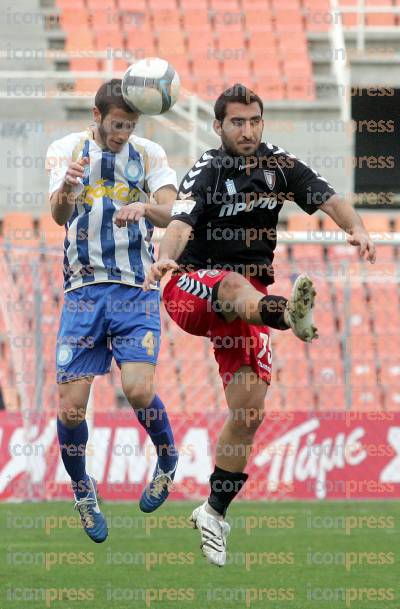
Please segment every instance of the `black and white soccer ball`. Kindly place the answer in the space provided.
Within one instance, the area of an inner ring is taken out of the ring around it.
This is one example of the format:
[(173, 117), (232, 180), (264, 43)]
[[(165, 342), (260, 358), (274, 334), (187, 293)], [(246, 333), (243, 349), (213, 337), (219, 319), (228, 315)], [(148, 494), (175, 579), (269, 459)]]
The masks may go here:
[(180, 89), (180, 79), (178, 74), (168, 61), (160, 58), (144, 58), (133, 63), (126, 71), (123, 77), (122, 84), (122, 92), (125, 102), (134, 110), (147, 115), (157, 115), (165, 113), (174, 105), (178, 98)]

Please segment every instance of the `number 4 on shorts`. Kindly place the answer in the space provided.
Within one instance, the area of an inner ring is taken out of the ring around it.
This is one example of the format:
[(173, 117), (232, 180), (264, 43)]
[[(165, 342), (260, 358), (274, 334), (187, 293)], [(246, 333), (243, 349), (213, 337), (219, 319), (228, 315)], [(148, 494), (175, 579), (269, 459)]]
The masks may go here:
[(154, 335), (152, 331), (148, 331), (143, 338), (141, 344), (146, 350), (148, 356), (153, 356), (156, 345), (156, 341), (154, 337)]

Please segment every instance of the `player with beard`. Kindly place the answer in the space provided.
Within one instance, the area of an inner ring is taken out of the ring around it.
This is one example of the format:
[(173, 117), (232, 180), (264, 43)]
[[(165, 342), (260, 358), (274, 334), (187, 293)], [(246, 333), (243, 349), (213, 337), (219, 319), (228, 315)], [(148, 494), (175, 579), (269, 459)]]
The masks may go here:
[(154, 390), (154, 372), (160, 345), (159, 286), (155, 281), (145, 293), (142, 288), (146, 272), (154, 260), (151, 239), (154, 226), (164, 227), (168, 224), (177, 189), (175, 172), (170, 168), (164, 151), (158, 144), (133, 134), (139, 115), (124, 102), (120, 79), (113, 79), (100, 87), (95, 96), (93, 113), (94, 123), (84, 131), (70, 134), (52, 143), (47, 154), (47, 167), (50, 178), (50, 199), (52, 216), (58, 225), (65, 225), (66, 235), (64, 246), (64, 303), (57, 340), (57, 378), (59, 393), (57, 428), (63, 463), (71, 479), (76, 508), (79, 512), (85, 532), (96, 543), (104, 542), (108, 534), (106, 521), (98, 506), (95, 480), (86, 471), (85, 456), (89, 430), (85, 418), (90, 386), (95, 376), (108, 373), (113, 356), (121, 370), (122, 388), (140, 423), (150, 437), (157, 451), (157, 464), (152, 478), (143, 491), (139, 505), (143, 512), (152, 512), (166, 500), (173, 480), (178, 460), (172, 432), (164, 405)]
[[(375, 248), (359, 216), (350, 205), (339, 196), (325, 179), (304, 163), (278, 146), (261, 141), (264, 126), (262, 101), (256, 94), (238, 83), (222, 93), (215, 103), (214, 129), (221, 139), (221, 147), (204, 153), (182, 181), (177, 201), (173, 208), (171, 221), (161, 242), (158, 262), (152, 265), (145, 283), (146, 287), (172, 269), (173, 275), (164, 288), (163, 299), (170, 316), (184, 330), (195, 335), (207, 336), (214, 342), (214, 351), (224, 386), (229, 413), (219, 437), (216, 449), (216, 465), (210, 479), (211, 492), (207, 501), (193, 511), (192, 520), (201, 533), (201, 549), (211, 563), (221, 566), (226, 562), (226, 538), (230, 529), (224, 519), (228, 506), (246, 482), (248, 476), (244, 470), (251, 451), (255, 433), (263, 418), (264, 402), (271, 376), (270, 328), (285, 330), (290, 328), (303, 341), (310, 341), (317, 336), (312, 316), (315, 292), (311, 279), (304, 274), (296, 279), (289, 299), (267, 294), (267, 286), (274, 282), (272, 264), (276, 242), (276, 230), (279, 214), (285, 201), (294, 201), (310, 215), (320, 208), (350, 234), (349, 243), (359, 247), (360, 255), (374, 263)], [(224, 337), (229, 337), (229, 348), (224, 346)]]

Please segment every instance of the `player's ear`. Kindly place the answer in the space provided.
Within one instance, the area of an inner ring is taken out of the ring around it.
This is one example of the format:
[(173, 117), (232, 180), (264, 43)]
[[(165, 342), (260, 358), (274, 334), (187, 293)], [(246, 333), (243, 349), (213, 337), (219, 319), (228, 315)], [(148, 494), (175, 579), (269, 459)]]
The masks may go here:
[(96, 123), (99, 124), (101, 123), (101, 114), (98, 108), (96, 107), (97, 106), (93, 107), (93, 116)]
[(218, 136), (221, 136), (222, 130), (222, 122), (216, 119), (213, 122), (213, 126), (214, 130)]

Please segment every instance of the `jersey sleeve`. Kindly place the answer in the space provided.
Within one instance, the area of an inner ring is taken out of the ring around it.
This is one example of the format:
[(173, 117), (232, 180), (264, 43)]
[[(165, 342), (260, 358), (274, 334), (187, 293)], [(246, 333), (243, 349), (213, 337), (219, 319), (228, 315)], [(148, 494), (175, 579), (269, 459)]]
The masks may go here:
[(309, 166), (292, 155), (287, 154), (287, 163), (288, 169), (285, 173), (287, 181), (287, 186), (288, 198), (295, 201), (304, 211), (311, 215), (336, 192), (326, 179)]
[(45, 167), (49, 177), (49, 193), (50, 195), (60, 188), (63, 183), (69, 164), (72, 158), (72, 147), (62, 140), (57, 140), (49, 146), (46, 157)]
[(177, 181), (176, 172), (169, 166), (166, 154), (163, 148), (159, 145), (153, 142), (148, 142), (146, 149), (147, 157), (145, 167), (146, 172), (145, 179), (150, 192), (154, 193), (164, 186), (173, 186), (177, 191)]
[(211, 168), (209, 166), (210, 161), (213, 157), (206, 153), (204, 153), (191, 169), (184, 177), (180, 185), (177, 201), (174, 204), (171, 214), (172, 219), (179, 220), (188, 224), (193, 227), (196, 225), (207, 203), (207, 185), (209, 181)]

